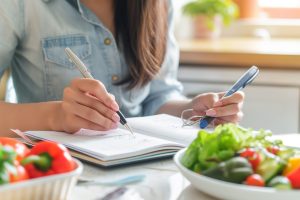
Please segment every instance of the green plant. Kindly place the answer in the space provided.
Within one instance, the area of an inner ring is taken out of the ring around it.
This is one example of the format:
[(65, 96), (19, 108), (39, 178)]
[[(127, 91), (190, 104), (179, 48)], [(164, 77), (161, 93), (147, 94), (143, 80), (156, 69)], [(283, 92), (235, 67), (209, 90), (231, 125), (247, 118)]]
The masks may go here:
[(186, 4), (183, 8), (183, 13), (190, 16), (195, 16), (202, 15), (207, 17), (207, 24), (208, 28), (213, 29), (214, 27), (213, 21), (215, 16), (219, 15), (222, 19), (222, 21), (224, 25), (229, 25), (234, 19), (238, 17), (239, 12), (238, 11), (238, 6), (231, 0), (195, 0)]

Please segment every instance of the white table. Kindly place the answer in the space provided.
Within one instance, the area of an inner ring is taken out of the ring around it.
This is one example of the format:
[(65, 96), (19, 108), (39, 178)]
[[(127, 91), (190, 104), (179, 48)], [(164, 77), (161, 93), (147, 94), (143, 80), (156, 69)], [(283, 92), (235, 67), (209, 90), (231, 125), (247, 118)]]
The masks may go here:
[[(193, 200), (197, 199), (206, 200), (216, 200), (215, 198), (208, 196), (192, 187), (188, 181), (179, 173), (172, 159), (165, 159), (163, 160), (150, 161), (146, 163), (141, 163), (109, 169), (100, 168), (94, 165), (84, 163), (84, 170), (82, 177), (94, 179), (101, 179), (104, 181), (114, 180), (130, 176), (131, 175), (140, 175), (142, 174), (146, 176), (143, 181), (135, 184), (125, 186), (129, 189), (130, 196), (126, 196), (116, 199), (119, 200), (173, 200)], [(98, 185), (88, 186), (81, 186), (77, 185), (73, 191), (70, 197), (71, 200), (99, 200), (103, 197), (117, 188), (117, 186), (110, 187)], [(274, 138), (283, 140), (284, 144), (286, 145), (300, 148), (299, 142), (300, 140), (300, 134), (287, 134), (283, 135), (278, 135)]]
[[(209, 200), (215, 200), (215, 199), (204, 194), (194, 188), (190, 184), (178, 171), (172, 159), (164, 159), (145, 163), (123, 166), (111, 169), (105, 169), (85, 163), (84, 166), (84, 171), (81, 177), (97, 179), (102, 179), (103, 181), (114, 180), (130, 176), (131, 175), (145, 175), (145, 179), (138, 183), (124, 186), (129, 189), (123, 197), (117, 198), (119, 200), (127, 199), (138, 200), (142, 199), (149, 200), (192, 200), (196, 199)], [(103, 198), (104, 196), (118, 188), (117, 186), (109, 186), (95, 185), (89, 186), (77, 185), (71, 194), (70, 199), (75, 200), (95, 200)]]

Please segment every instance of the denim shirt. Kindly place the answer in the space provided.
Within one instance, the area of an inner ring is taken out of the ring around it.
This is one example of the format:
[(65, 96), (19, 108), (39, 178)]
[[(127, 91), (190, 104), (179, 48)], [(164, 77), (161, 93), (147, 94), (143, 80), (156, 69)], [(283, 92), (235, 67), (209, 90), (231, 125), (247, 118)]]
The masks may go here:
[(110, 93), (114, 94), (122, 112), (127, 116), (153, 115), (165, 103), (170, 100), (176, 100), (184, 98), (181, 94), (182, 90), (181, 84), (176, 80), (178, 67), (179, 51), (172, 32), (173, 25), (172, 20), (172, 5), (169, 10), (169, 29), (166, 55), (160, 71), (154, 79), (143, 87), (126, 90), (126, 85), (116, 86), (115, 82), (127, 76), (129, 72), (123, 53), (119, 50), (112, 34), (91, 11), (81, 4), (79, 0), (1, 0), (0, 9), (0, 76), (9, 65), (12, 69), (12, 76), (18, 102), (20, 103), (54, 101), (62, 99), (64, 88), (69, 85), (71, 80), (77, 77), (83, 77), (80, 73), (68, 59), (64, 51), (65, 47), (70, 47), (87, 66), (94, 77), (102, 82)]

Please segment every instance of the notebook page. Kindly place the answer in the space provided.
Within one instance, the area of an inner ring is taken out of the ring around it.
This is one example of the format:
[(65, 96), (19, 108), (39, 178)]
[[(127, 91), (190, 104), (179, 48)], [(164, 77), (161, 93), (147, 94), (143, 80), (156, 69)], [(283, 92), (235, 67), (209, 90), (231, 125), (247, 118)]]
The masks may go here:
[[(132, 127), (136, 131), (146, 135), (160, 138), (175, 142), (186, 146), (190, 144), (197, 136), (199, 128), (195, 126), (190, 126), (182, 127), (182, 121), (180, 118), (165, 114), (161, 114), (157, 115), (149, 116), (146, 117), (128, 118), (128, 122)], [(210, 130), (212, 129), (207, 129)]]
[(105, 131), (100, 131), (85, 129), (81, 129), (75, 133), (74, 134), (74, 135), (89, 136), (96, 136), (100, 135), (105, 136), (103, 135), (108, 135), (112, 136), (113, 135), (115, 136), (124, 134), (123, 132), (119, 132)]
[(47, 131), (30, 131), (26, 132), (26, 135), (39, 139), (48, 140), (57, 142), (61, 143), (74, 150), (100, 158), (104, 161), (117, 159), (129, 157), (137, 155), (144, 154), (157, 150), (168, 148), (176, 147), (180, 150), (181, 145), (171, 142), (157, 138), (151, 137), (137, 133), (133, 136), (125, 130), (119, 129), (112, 130), (108, 131), (107, 130), (107, 134), (94, 136), (93, 137), (86, 135), (76, 135), (68, 134), (63, 132)]

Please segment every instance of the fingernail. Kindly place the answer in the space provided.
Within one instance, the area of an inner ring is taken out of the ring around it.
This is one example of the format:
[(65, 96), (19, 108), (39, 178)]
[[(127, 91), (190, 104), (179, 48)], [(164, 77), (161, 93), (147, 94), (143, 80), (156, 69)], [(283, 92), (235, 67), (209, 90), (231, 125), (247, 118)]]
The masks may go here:
[(118, 109), (119, 111), (119, 106), (118, 105), (115, 101), (111, 104), (111, 108), (112, 108), (117, 111)]
[(111, 98), (114, 100), (115, 100), (115, 96), (112, 94), (110, 94)]
[(214, 107), (221, 106), (222, 104), (222, 102), (220, 101), (216, 101), (218, 102), (214, 103)]
[(215, 116), (216, 115), (216, 111), (212, 109), (211, 109), (207, 111), (206, 110), (206, 115), (211, 116)]
[(120, 118), (116, 112), (114, 115), (113, 113), (112, 120), (115, 122), (119, 122), (120, 120)]

